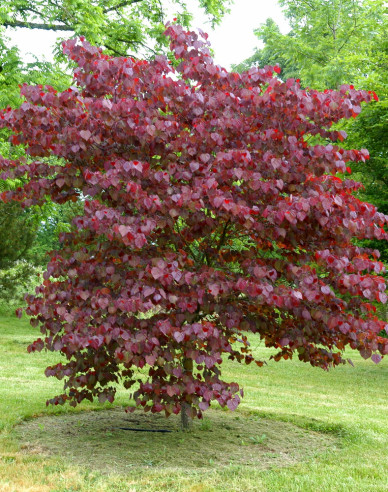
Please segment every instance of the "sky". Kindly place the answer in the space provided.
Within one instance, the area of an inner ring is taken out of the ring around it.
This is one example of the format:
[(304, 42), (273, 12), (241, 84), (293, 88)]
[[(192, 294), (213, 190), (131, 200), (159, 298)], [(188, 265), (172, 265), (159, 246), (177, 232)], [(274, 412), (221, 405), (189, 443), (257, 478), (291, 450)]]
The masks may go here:
[[(198, 9), (192, 9), (195, 14), (193, 28), (198, 27), (209, 33), (209, 40), (215, 52), (215, 63), (229, 69), (231, 65), (239, 63), (253, 54), (255, 48), (261, 45), (253, 33), (253, 30), (265, 22), (268, 17), (272, 17), (278, 24), (282, 32), (287, 33), (288, 25), (276, 0), (236, 0), (231, 9), (231, 13), (224, 17), (221, 25), (216, 27), (214, 32)], [(7, 34), (19, 48), (24, 59), (31, 61), (31, 57), (27, 53), (32, 53), (40, 60), (44, 57), (47, 61), (52, 59), (52, 47), (59, 34), (51, 31), (19, 29), (7, 29)], [(188, 6), (194, 0), (188, 0)], [(71, 34), (66, 32), (65, 36)]]

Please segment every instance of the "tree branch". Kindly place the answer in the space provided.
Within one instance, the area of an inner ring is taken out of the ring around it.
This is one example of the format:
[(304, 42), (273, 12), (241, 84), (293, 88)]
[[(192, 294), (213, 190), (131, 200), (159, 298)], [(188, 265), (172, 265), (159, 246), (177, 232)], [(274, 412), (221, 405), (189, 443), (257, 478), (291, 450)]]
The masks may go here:
[(73, 27), (64, 25), (52, 25), (45, 23), (38, 23), (23, 21), (5, 21), (2, 25), (6, 27), (26, 28), (33, 29), (51, 30), (58, 31), (74, 31)]
[(344, 41), (340, 47), (338, 49), (338, 54), (342, 49), (348, 42), (351, 38), (352, 36), (356, 31), (358, 27), (357, 22), (357, 18), (355, 18), (354, 21), (354, 26), (352, 30), (346, 37)]

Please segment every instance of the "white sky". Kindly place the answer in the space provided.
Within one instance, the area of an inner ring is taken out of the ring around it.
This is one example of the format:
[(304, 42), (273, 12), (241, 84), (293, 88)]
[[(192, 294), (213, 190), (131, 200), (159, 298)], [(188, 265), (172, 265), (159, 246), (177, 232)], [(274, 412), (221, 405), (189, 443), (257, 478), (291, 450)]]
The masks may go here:
[[(236, 0), (231, 9), (231, 13), (224, 18), (222, 24), (213, 31), (205, 21), (205, 17), (199, 12), (197, 8), (191, 7), (195, 13), (194, 28), (198, 27), (209, 33), (209, 40), (215, 52), (215, 62), (229, 69), (231, 64), (239, 63), (253, 54), (255, 47), (259, 46), (259, 42), (252, 31), (271, 16), (278, 24), (282, 32), (287, 33), (288, 25), (276, 0)], [(7, 34), (18, 47), (26, 60), (32, 60), (28, 53), (32, 53), (40, 59), (51, 60), (52, 46), (59, 34), (51, 31), (19, 29), (7, 29)], [(65, 31), (64, 36), (71, 37), (71, 33)], [(189, 5), (195, 0), (188, 0), (187, 4)]]

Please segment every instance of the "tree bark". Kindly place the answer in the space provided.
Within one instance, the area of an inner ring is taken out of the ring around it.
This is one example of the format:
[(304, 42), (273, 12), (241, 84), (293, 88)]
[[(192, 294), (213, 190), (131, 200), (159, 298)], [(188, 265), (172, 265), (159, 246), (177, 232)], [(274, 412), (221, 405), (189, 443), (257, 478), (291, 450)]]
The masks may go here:
[[(190, 429), (192, 421), (191, 412), (191, 404), (185, 401), (181, 405), (181, 424), (182, 430), (187, 431)], [(192, 374), (193, 370), (193, 360), (188, 358), (184, 357), (182, 363), (184, 371), (188, 373)]]
[(181, 426), (183, 431), (187, 431), (190, 430), (192, 422), (192, 418), (187, 414), (189, 413), (191, 409), (191, 405), (187, 402), (183, 402), (181, 406)]

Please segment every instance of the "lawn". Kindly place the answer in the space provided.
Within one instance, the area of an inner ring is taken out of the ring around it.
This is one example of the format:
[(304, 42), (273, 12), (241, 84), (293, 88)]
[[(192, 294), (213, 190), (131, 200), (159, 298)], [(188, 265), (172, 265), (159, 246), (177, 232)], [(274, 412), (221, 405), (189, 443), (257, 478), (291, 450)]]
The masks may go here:
[[(24, 319), (1, 317), (0, 326), (0, 491), (4, 492), (137, 491), (188, 491), (197, 492), (220, 491), (388, 491), (388, 359), (377, 365), (350, 351), (347, 355), (353, 360), (355, 367), (348, 365), (326, 372), (295, 360), (276, 363), (272, 361), (262, 368), (224, 363), (224, 377), (244, 385), (245, 396), (239, 408), (234, 413), (217, 408), (208, 413), (204, 421), (196, 421), (192, 433), (179, 432), (177, 418), (164, 419), (158, 415), (144, 415), (139, 411), (129, 417), (120, 409), (129, 403), (125, 391), (120, 390), (114, 404), (83, 404), (75, 409), (67, 407), (46, 408), (45, 400), (61, 391), (61, 382), (44, 376), (44, 367), (58, 361), (58, 353), (27, 354), (26, 347), (38, 334)], [(169, 433), (135, 432), (118, 429), (126, 422), (131, 428), (140, 424), (143, 428), (171, 430)], [(271, 353), (257, 338), (251, 339), (257, 357), (268, 359)]]

